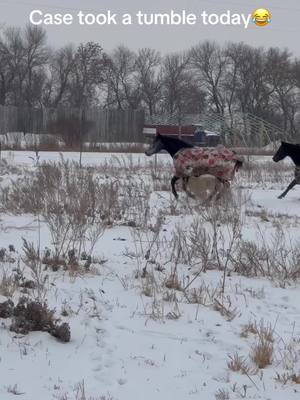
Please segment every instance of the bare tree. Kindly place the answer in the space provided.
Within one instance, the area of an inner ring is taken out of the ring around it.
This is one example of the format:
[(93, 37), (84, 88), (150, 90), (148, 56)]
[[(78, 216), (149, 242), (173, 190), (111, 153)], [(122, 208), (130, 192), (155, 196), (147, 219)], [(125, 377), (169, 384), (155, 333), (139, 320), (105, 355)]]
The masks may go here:
[(188, 54), (175, 53), (170, 55), (165, 56), (163, 62), (163, 66), (162, 70), (163, 74), (163, 98), (164, 102), (163, 109), (166, 112), (171, 115), (177, 114), (180, 119), (183, 113), (183, 109), (186, 91), (186, 86), (188, 71), (187, 73), (187, 68), (189, 61)]
[(124, 46), (119, 46), (112, 54), (109, 58), (108, 67), (106, 71), (107, 98), (106, 102), (106, 106), (110, 107), (114, 106), (121, 110), (129, 107), (136, 108), (140, 105), (141, 99), (141, 94), (139, 85), (136, 79), (136, 71), (135, 66), (136, 58), (136, 54)]
[(265, 60), (265, 50), (262, 48), (253, 48), (247, 45), (242, 45), (238, 67), (238, 80), (237, 101), (239, 105), (239, 109), (243, 112), (249, 112), (261, 117), (266, 117), (268, 114), (268, 108), (270, 111), (270, 104), (271, 98), (270, 96), (274, 90), (266, 85), (266, 78), (267, 68)]
[(157, 111), (157, 106), (161, 98), (162, 78), (161, 70), (160, 65), (161, 59), (160, 55), (156, 50), (145, 48), (138, 51), (138, 53), (135, 64), (137, 72), (136, 80), (141, 91), (142, 95), (142, 99), (146, 106), (149, 114), (152, 115)]
[(239, 71), (240, 55), (242, 52), (243, 43), (230, 43), (225, 46), (224, 52), (226, 55), (227, 61), (226, 70), (224, 75), (222, 87), (223, 87), (225, 104), (230, 118), (230, 122), (231, 128), (234, 124), (234, 115), (236, 111), (238, 111), (237, 95), (237, 91), (239, 83)]
[(55, 107), (66, 102), (66, 98), (67, 94), (70, 89), (70, 78), (74, 67), (75, 61), (75, 51), (73, 45), (68, 45), (54, 52), (51, 57), (50, 61), (48, 78), (44, 88), (43, 103), (47, 106), (51, 106)]
[(68, 100), (70, 105), (80, 108), (85, 108), (90, 105), (97, 103), (99, 98), (99, 92), (101, 84), (104, 82), (104, 71), (106, 63), (106, 58), (100, 45), (93, 42), (87, 42), (89, 43), (79, 45), (74, 57), (74, 61), (70, 67), (70, 73), (69, 96)]
[(82, 122), (85, 108), (96, 105), (123, 110), (129, 108), (136, 109), (141, 107), (150, 115), (157, 113), (166, 113), (176, 117), (178, 123), (181, 123), (183, 115), (189, 113), (200, 113), (208, 109), (230, 118), (232, 128), (234, 127), (239, 113), (251, 113), (279, 125), (295, 137), (300, 133), (300, 61), (294, 58), (287, 50), (255, 48), (243, 43), (230, 43), (222, 47), (214, 42), (206, 41), (198, 44), (188, 51), (168, 54), (163, 57), (156, 50), (148, 48), (140, 49), (137, 53), (124, 46), (117, 47), (109, 56), (105, 54), (100, 44), (93, 42), (82, 44), (75, 49), (72, 44), (50, 52), (47, 44), (45, 31), (39, 27), (29, 25), (23, 29), (9, 28), (0, 30), (0, 105), (10, 105), (34, 107), (38, 106), (55, 107), (63, 106), (79, 108), (81, 117), (74, 122), (77, 126)]
[(204, 87), (213, 110), (220, 114), (224, 114), (225, 105), (225, 101), (223, 96), (222, 85), (224, 75), (225, 75), (227, 59), (226, 55), (215, 42), (206, 41), (194, 47), (190, 50), (190, 56), (191, 64), (197, 75), (200, 87)]
[(14, 103), (15, 96), (13, 92), (17, 90), (16, 83), (17, 76), (21, 69), (23, 69), (22, 65), (24, 54), (24, 50), (22, 38), (21, 34), (21, 30), (16, 28), (7, 28), (0, 37), (0, 104), (2, 105)]
[(273, 99), (275, 108), (281, 110), (282, 116), (282, 126), (284, 130), (290, 129), (294, 134), (295, 128), (294, 123), (296, 111), (295, 104), (297, 91), (295, 90), (296, 82), (295, 70), (291, 58), (291, 54), (286, 50), (281, 50), (277, 48), (270, 48), (266, 53), (266, 75), (267, 81), (273, 93)]
[[(27, 25), (24, 31), (24, 40), (23, 38), (24, 48), (23, 67), (19, 68), (19, 78), (20, 82), (23, 80), (23, 90), (24, 96), (22, 100), (25, 105), (32, 106), (41, 101), (43, 85), (46, 78), (44, 67), (46, 66), (49, 55), (49, 51), (46, 45), (46, 31), (37, 26)], [(24, 80), (22, 78), (24, 74)]]

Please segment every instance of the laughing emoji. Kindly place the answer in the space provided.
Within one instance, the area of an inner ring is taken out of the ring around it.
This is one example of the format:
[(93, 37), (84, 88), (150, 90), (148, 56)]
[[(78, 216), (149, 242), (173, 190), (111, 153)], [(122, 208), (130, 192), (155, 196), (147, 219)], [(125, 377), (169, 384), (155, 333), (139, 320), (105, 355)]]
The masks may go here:
[(252, 21), (258, 26), (262, 27), (268, 25), (271, 21), (271, 13), (266, 9), (261, 8), (256, 10), (252, 13)]

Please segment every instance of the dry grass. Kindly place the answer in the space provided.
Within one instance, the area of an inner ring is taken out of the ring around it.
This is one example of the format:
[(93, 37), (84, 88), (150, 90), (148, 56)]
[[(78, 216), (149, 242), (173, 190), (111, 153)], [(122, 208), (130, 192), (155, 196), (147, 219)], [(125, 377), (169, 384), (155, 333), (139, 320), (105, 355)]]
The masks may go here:
[(300, 261), (299, 243), (295, 243), (291, 242), (283, 227), (277, 226), (271, 241), (268, 241), (266, 235), (258, 228), (257, 233), (259, 239), (257, 242), (241, 240), (237, 249), (230, 254), (230, 259), (234, 272), (244, 276), (252, 277), (261, 276), (266, 277), (274, 281), (282, 287), (285, 287), (286, 283), (290, 281), (297, 281), (300, 277)]
[(89, 168), (81, 169), (77, 163), (71, 163), (63, 160), (58, 163), (47, 163), (39, 165), (34, 174), (29, 174), (25, 176), (23, 181), (14, 182), (7, 188), (2, 190), (2, 201), (6, 211), (14, 214), (31, 213), (42, 217), (49, 229), (52, 241), (53, 249), (48, 258), (55, 260), (64, 260), (66, 265), (73, 269), (78, 261), (83, 250), (90, 256), (98, 239), (102, 236), (106, 228), (112, 225), (121, 219), (124, 212), (119, 196), (119, 186), (114, 182), (101, 183)]
[(173, 271), (166, 280), (165, 283), (165, 287), (169, 289), (173, 289), (178, 291), (182, 291), (183, 289), (181, 280), (180, 280), (176, 271)]
[(237, 181), (247, 187), (258, 187), (262, 185), (266, 186), (267, 185), (273, 186), (275, 183), (285, 185), (287, 180), (293, 176), (294, 171), (292, 166), (282, 163), (275, 163), (270, 160), (270, 161), (257, 162), (255, 161), (246, 162), (240, 170), (237, 176)]
[(145, 315), (149, 318), (158, 321), (164, 321), (165, 317), (165, 308), (164, 301), (159, 299), (154, 296), (153, 300), (148, 308), (149, 311), (148, 312), (145, 308)]
[(96, 397), (88, 395), (84, 380), (82, 380), (82, 381), (76, 384), (75, 386), (72, 394), (67, 393), (57, 394), (59, 395), (54, 395), (55, 400), (113, 400), (113, 398), (110, 394), (97, 396)]
[(13, 385), (9, 385), (7, 388), (7, 392), (11, 394), (16, 396), (20, 396), (26, 393), (24, 392), (23, 392), (19, 389), (17, 384)]
[(227, 321), (231, 321), (238, 315), (238, 311), (237, 308), (232, 308), (231, 302), (230, 299), (226, 301), (222, 297), (220, 302), (216, 297), (214, 300), (214, 302), (213, 309), (216, 311), (220, 312), (220, 313)]
[(267, 340), (263, 337), (259, 337), (258, 341), (252, 347), (250, 355), (252, 360), (259, 369), (263, 369), (272, 364), (274, 348), (273, 343)]
[(10, 273), (5, 269), (3, 267), (1, 272), (0, 270), (0, 294), (6, 297), (11, 298), (15, 292), (18, 286), (16, 281), (12, 273)]
[(241, 336), (245, 338), (252, 334), (256, 336), (256, 342), (252, 347), (250, 353), (250, 357), (256, 366), (260, 369), (262, 369), (272, 364), (273, 359), (274, 347), (274, 328), (272, 328), (270, 324), (266, 324), (262, 319), (258, 325), (256, 321), (254, 322), (251, 321), (242, 327)]
[(274, 338), (273, 336), (274, 330), (271, 326), (270, 324), (265, 325), (264, 321), (262, 319), (258, 325), (256, 321), (253, 321), (255, 322), (250, 321), (242, 327), (241, 336), (245, 338), (249, 336), (249, 334), (257, 335), (265, 341), (272, 343), (274, 342)]
[(229, 360), (227, 363), (227, 365), (230, 370), (234, 372), (239, 372), (244, 373), (244, 372), (247, 368), (247, 363), (245, 358), (241, 356), (240, 356), (237, 352), (232, 355), (229, 355)]
[(157, 290), (157, 286), (154, 275), (150, 273), (148, 273), (142, 281), (142, 294), (146, 296), (147, 297), (151, 297), (155, 294)]
[(174, 290), (168, 290), (163, 293), (163, 300), (166, 302), (172, 303), (173, 302), (177, 302), (177, 298), (176, 293)]
[(45, 273), (41, 258), (40, 257), (40, 249), (34, 246), (34, 244), (29, 242), (23, 238), (23, 249), (24, 255), (22, 258), (24, 265), (26, 265), (29, 270), (34, 283), (34, 297), (40, 302), (44, 301), (46, 297), (47, 291), (47, 287), (48, 275)]
[(200, 285), (196, 288), (193, 288), (186, 291), (186, 296), (189, 302), (189, 303), (196, 304), (200, 304), (204, 306), (213, 306), (214, 302), (214, 299), (218, 297), (221, 293), (221, 289), (218, 285), (214, 287), (208, 284), (207, 284), (202, 280)]
[(284, 385), (288, 384), (289, 383), (300, 384), (300, 373), (286, 373), (288, 372), (280, 373), (276, 372), (275, 380), (279, 382)]
[(230, 399), (229, 392), (225, 389), (219, 389), (215, 394), (215, 399), (218, 400), (228, 400)]
[(240, 356), (237, 352), (232, 355), (229, 355), (229, 360), (227, 363), (228, 368), (232, 371), (235, 372), (239, 372), (242, 374), (248, 375), (252, 375), (256, 373), (257, 371), (250, 366), (249, 365), (246, 358), (242, 356)]

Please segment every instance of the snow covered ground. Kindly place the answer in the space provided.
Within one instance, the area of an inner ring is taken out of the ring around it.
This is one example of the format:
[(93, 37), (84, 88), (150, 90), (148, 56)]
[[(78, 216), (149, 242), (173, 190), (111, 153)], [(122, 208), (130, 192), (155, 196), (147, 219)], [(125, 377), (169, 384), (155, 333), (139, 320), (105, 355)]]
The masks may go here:
[[(234, 182), (232, 198), (224, 203), (208, 206), (187, 198), (181, 191), (178, 203), (172, 198), (168, 186), (172, 171), (168, 155), (159, 155), (157, 163), (141, 154), (83, 153), (83, 165), (102, 181), (112, 180), (122, 187), (119, 197), (130, 200), (121, 218), (108, 225), (94, 247), (92, 267), (86, 272), (61, 268), (56, 271), (42, 267), (41, 276), (47, 276), (40, 296), (62, 321), (70, 324), (71, 342), (62, 343), (46, 332), (35, 331), (25, 335), (9, 331), (12, 318), (0, 318), (0, 400), (20, 399), (25, 400), (109, 400), (143, 399), (148, 400), (218, 399), (298, 399), (300, 391), (300, 258), (299, 252), (300, 188), (296, 186), (282, 201), (277, 198), (294, 176), (291, 163), (274, 164), (269, 157), (253, 157)], [(9, 211), (2, 192), (0, 224), (1, 245), (6, 251), (0, 262), (0, 304), (10, 296), (16, 303), (24, 288), (14, 287), (8, 295), (8, 277), (14, 277), (19, 268), (25, 276), (32, 277), (24, 261), (23, 238), (44, 249), (54, 247), (47, 222), (38, 214)], [(8, 152), (2, 152), (0, 183), (2, 188), (10, 187), (13, 181), (22, 184), (26, 176), (32, 176), (43, 161), (60, 162), (61, 156), (57, 153), (41, 153), (38, 161), (33, 152)], [(259, 358), (266, 359), (261, 352), (271, 348), (270, 364), (259, 368), (253, 352), (258, 349)], [(63, 153), (64, 160), (79, 160), (78, 153)], [(27, 289), (25, 295), (31, 298), (37, 297), (37, 291)]]

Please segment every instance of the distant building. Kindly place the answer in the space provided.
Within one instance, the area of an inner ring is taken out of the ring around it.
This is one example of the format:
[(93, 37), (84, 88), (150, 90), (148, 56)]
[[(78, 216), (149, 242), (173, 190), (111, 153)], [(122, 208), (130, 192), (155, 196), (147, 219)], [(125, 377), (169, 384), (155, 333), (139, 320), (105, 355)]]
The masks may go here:
[(212, 147), (216, 146), (220, 144), (221, 138), (221, 134), (216, 132), (205, 130), (203, 129), (202, 125), (198, 124), (188, 125), (183, 126), (173, 125), (165, 125), (155, 124), (151, 125), (146, 124), (143, 129), (143, 134), (148, 137), (153, 137), (159, 134), (167, 136), (172, 137), (180, 138), (190, 143), (192, 143), (198, 146), (208, 147)]

